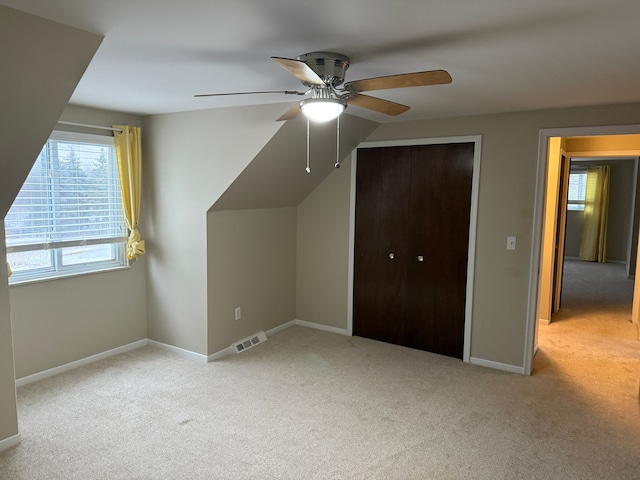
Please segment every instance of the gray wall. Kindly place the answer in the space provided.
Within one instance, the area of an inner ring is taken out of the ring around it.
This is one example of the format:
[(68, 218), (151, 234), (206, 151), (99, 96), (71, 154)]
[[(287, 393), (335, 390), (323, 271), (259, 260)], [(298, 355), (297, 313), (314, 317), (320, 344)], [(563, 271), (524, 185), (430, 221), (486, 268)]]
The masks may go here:
[[(606, 160), (572, 161), (574, 165), (580, 164), (589, 166), (604, 165), (611, 165), (608, 229), (607, 234), (607, 259), (610, 261), (627, 263), (627, 256), (630, 245), (630, 236), (632, 225), (632, 209), (635, 202), (634, 181), (634, 160)], [(565, 256), (578, 258), (581, 239), (582, 229), (583, 211), (567, 211), (567, 225), (565, 249)]]
[[(150, 339), (205, 355), (213, 353), (208, 346), (207, 228), (208, 210), (283, 124), (273, 120), (283, 113), (281, 104), (263, 106), (207, 110), (143, 117), (143, 154), (145, 161), (143, 202), (147, 207), (142, 214), (145, 225), (146, 244), (148, 333)], [(230, 339), (227, 346), (235, 339)]]
[[(273, 123), (278, 105), (145, 117), (148, 144), (145, 150), (151, 165), (145, 184), (150, 189), (147, 237), (153, 253), (147, 257), (149, 330), (150, 338), (201, 353), (211, 354), (228, 345), (244, 332), (228, 325), (231, 305), (223, 305), (219, 314), (216, 294), (211, 289), (217, 275), (223, 275), (208, 259), (221, 254), (215, 247), (211, 229), (217, 219), (206, 211), (274, 133)], [(533, 214), (540, 128), (640, 123), (640, 107), (628, 105), (538, 111), (381, 124), (366, 140), (373, 141), (482, 134), (482, 156), (480, 178), (471, 353), (475, 358), (517, 367), (524, 366), (526, 324), (532, 249)], [(346, 166), (332, 174), (297, 207), (296, 318), (340, 329), (347, 329), (349, 212), (350, 172)], [(506, 251), (505, 242), (508, 235), (518, 236), (518, 249), (514, 252)], [(235, 269), (250, 272), (251, 266), (234, 252)], [(244, 303), (252, 287), (233, 293)], [(282, 323), (290, 320), (285, 312)]]
[[(482, 134), (482, 158), (481, 162), (474, 293), (471, 357), (520, 367), (524, 366), (525, 341), (532, 248), (533, 218), (540, 129), (585, 126), (640, 124), (640, 104), (548, 110), (382, 124), (367, 140), (388, 140)], [(517, 251), (506, 252), (505, 243), (507, 235), (517, 235)]]
[[(333, 171), (337, 156), (336, 145), (336, 121), (311, 125), (309, 139), (311, 173), (306, 173), (306, 131), (307, 123), (301, 114), (298, 118), (287, 121), (269, 141), (241, 174), (216, 202), (212, 207), (212, 211), (260, 208), (275, 208), (297, 206)], [(344, 113), (340, 119), (340, 159), (349, 158), (352, 150), (377, 128), (379, 124)]]
[(296, 319), (340, 329), (347, 329), (347, 298), (344, 293), (348, 291), (349, 244), (345, 240), (349, 237), (350, 204), (351, 160), (347, 159), (341, 168), (332, 172), (323, 183), (308, 196), (298, 207), (297, 254), (297, 278)]
[[(9, 287), (13, 325), (16, 379), (59, 366), (130, 343), (146, 338), (146, 297), (145, 258), (141, 257), (127, 269)], [(72, 106), (67, 106), (59, 119), (72, 122), (106, 126), (117, 124), (140, 126), (142, 119), (138, 116)], [(56, 129), (86, 132), (99, 135), (112, 135), (110, 131), (57, 125)], [(144, 225), (141, 230), (144, 237)]]
[(138, 261), (128, 269), (109, 272), (103, 272), (10, 287), (16, 372), (17, 379), (75, 361), (146, 338), (146, 310), (144, 265)]
[[(2, 70), (0, 77), (0, 95), (2, 110), (0, 117), (0, 143), (3, 159), (0, 163), (0, 217), (4, 218), (27, 175), (82, 75), (102, 40), (100, 36), (14, 10), (0, 5), (0, 63)], [(43, 72), (46, 72), (46, 88), (43, 84)]]
[(583, 220), (584, 215), (582, 211), (567, 210), (567, 219), (565, 243), (565, 257), (579, 258)]
[[(12, 341), (12, 328), (9, 310), (9, 293), (7, 281), (4, 277), (4, 270), (0, 268), (0, 313), (0, 441), (18, 435), (18, 429), (14, 366), (14, 359)], [(0, 235), (2, 239), (0, 243), (0, 259), (4, 259), (6, 255), (4, 237), (5, 233), (3, 217), (0, 221)]]
[[(242, 339), (261, 330), (267, 331), (295, 319), (296, 277), (296, 240), (297, 212), (295, 207), (283, 208), (255, 209), (232, 211), (208, 212), (207, 254), (208, 272), (207, 292), (208, 296), (208, 332), (209, 352), (214, 353), (229, 347), (232, 342)], [(234, 307), (241, 307), (242, 319), (235, 321), (234, 316)]]

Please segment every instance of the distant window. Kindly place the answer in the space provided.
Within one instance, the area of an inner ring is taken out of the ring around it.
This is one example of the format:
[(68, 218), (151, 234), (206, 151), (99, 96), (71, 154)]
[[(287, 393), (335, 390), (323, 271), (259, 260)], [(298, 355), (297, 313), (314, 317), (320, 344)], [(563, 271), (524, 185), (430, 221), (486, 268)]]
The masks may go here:
[(123, 214), (122, 201), (113, 137), (58, 132), (54, 132), (45, 145), (9, 211), (5, 219), (7, 258), (13, 272), (8, 282), (14, 283), (51, 278), (72, 274), (99, 271), (126, 265), (125, 248), (127, 229)]
[(587, 171), (577, 171), (575, 172), (571, 172), (569, 176), (568, 201), (567, 210), (584, 211), (587, 177)]

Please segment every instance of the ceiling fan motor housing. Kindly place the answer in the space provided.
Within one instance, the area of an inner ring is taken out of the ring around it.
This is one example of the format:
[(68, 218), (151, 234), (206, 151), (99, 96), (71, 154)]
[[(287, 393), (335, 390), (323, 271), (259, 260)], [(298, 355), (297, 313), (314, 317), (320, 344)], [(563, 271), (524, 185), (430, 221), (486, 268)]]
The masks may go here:
[(347, 56), (333, 52), (312, 52), (298, 56), (296, 59), (305, 63), (313, 70), (324, 80), (326, 84), (336, 87), (344, 82), (345, 74), (350, 64), (350, 60)]

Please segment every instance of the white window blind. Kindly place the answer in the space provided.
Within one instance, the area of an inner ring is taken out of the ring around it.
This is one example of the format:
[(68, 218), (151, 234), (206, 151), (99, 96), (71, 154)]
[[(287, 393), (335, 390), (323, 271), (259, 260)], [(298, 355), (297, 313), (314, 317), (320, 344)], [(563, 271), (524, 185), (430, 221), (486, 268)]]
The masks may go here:
[(586, 191), (586, 184), (587, 174), (586, 170), (572, 170), (569, 177), (568, 200), (568, 210), (574, 210), (583, 211), (584, 207)]
[(5, 219), (6, 240), (9, 262), (14, 273), (19, 277), (21, 272), (63, 272), (68, 268), (77, 270), (81, 266), (101, 264), (112, 262), (122, 263), (119, 258), (119, 248), (115, 245), (126, 241), (127, 230), (122, 207), (122, 198), (112, 137), (54, 132), (43, 148)]

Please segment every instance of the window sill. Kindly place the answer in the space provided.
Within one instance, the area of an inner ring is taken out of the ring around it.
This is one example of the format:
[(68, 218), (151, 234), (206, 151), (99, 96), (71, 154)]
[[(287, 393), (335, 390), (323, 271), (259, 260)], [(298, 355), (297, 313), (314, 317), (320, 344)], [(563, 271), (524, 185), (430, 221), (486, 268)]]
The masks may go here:
[(106, 273), (123, 270), (127, 270), (131, 268), (131, 265), (123, 265), (121, 266), (116, 266), (99, 270), (79, 272), (71, 272), (64, 274), (59, 274), (50, 276), (31, 279), (18, 280), (12, 282), (9, 278), (9, 288), (33, 284), (58, 280), (67, 279), (80, 276), (92, 275)]

